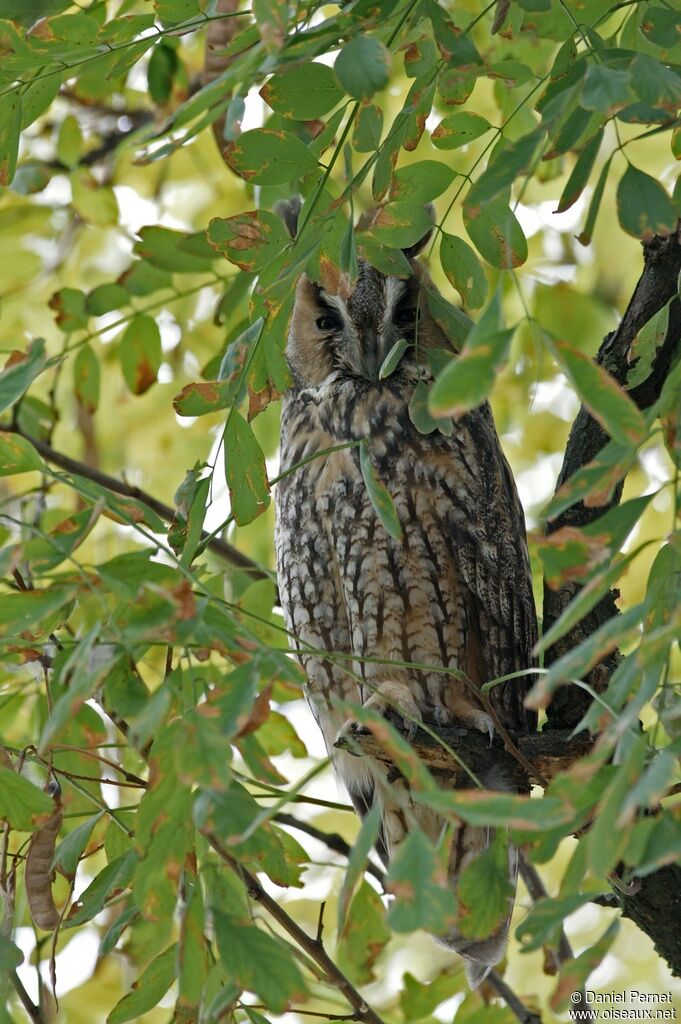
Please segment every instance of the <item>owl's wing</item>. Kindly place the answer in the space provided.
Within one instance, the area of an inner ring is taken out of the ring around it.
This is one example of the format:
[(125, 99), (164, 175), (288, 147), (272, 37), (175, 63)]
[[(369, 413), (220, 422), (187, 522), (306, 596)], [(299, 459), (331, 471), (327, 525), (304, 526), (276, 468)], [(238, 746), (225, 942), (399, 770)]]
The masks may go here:
[[(447, 525), (452, 532), (453, 554), (458, 571), (467, 591), (468, 631), (479, 644), (485, 681), (535, 666), (533, 650), (537, 640), (537, 625), (523, 511), (510, 468), (502, 451), (488, 405), (483, 405), (457, 421), (452, 437), (448, 439), (449, 459), (440, 451), (435, 456), (439, 472), (431, 477), (431, 486), (443, 490), (448, 500)], [(488, 695), (506, 727), (527, 732), (536, 727), (536, 715), (523, 707), (524, 698), (533, 682), (532, 676), (522, 676), (492, 688)]]
[[(336, 554), (329, 532), (329, 512), (326, 500), (317, 498), (316, 491), (325, 463), (319, 460), (301, 468), (278, 483), (276, 495), (276, 527), (275, 536), (280, 599), (286, 625), (291, 634), (290, 641), (307, 676), (306, 696), (313, 715), (321, 731), (337, 772), (342, 778), (357, 813), (363, 818), (374, 803), (376, 779), (367, 759), (357, 758), (334, 749), (334, 743), (345, 718), (336, 701), (362, 702), (361, 693), (348, 662), (311, 653), (316, 650), (348, 655), (352, 652), (347, 612)], [(282, 467), (287, 468), (300, 462), (301, 453), (296, 446), (282, 445)], [(387, 863), (387, 849), (381, 828), (375, 846), (383, 862)], [(321, 441), (319, 447), (329, 447), (328, 441)]]

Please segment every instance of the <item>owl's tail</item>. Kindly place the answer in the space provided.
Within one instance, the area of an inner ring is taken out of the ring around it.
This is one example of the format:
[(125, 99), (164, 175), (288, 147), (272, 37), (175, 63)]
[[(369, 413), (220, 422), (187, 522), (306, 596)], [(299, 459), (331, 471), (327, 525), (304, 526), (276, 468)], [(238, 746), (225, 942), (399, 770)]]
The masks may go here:
[[(506, 914), (492, 935), (481, 938), (468, 938), (455, 928), (439, 940), (443, 945), (458, 952), (465, 959), (465, 972), (470, 988), (477, 988), (493, 967), (502, 960), (505, 954), (514, 902), (518, 871), (518, 851), (510, 845), (508, 851), (508, 877), (513, 889), (513, 896), (509, 897)], [(468, 863), (492, 843), (495, 830), (485, 827), (460, 826), (454, 837), (448, 870), (449, 881), (456, 887), (461, 873)]]

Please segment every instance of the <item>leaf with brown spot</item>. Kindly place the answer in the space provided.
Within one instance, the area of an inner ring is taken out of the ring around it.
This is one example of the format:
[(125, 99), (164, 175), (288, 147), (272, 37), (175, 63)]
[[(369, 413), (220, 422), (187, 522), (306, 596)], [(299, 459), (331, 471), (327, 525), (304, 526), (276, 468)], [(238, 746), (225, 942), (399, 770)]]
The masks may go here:
[(210, 246), (243, 271), (253, 272), (261, 270), (266, 266), (291, 242), (283, 223), (279, 217), (267, 210), (260, 211), (248, 211), (229, 218), (214, 218), (210, 222), (206, 233)]
[(234, 172), (245, 180), (260, 185), (277, 185), (290, 184), (316, 168), (318, 164), (316, 159), (305, 144), (296, 136), (286, 131), (262, 128), (246, 131), (240, 136), (238, 141), (228, 143), (224, 151), (225, 159)]
[(231, 381), (208, 381), (206, 382), (194, 382), (184, 386), (182, 390), (173, 400), (173, 407), (178, 415), (195, 417), (213, 413), (229, 407), (233, 400), (233, 386)]
[(133, 394), (140, 395), (146, 392), (156, 381), (162, 358), (161, 338), (158, 326), (153, 318), (147, 315), (138, 315), (131, 322), (124, 333), (118, 347), (118, 356), (127, 385)]

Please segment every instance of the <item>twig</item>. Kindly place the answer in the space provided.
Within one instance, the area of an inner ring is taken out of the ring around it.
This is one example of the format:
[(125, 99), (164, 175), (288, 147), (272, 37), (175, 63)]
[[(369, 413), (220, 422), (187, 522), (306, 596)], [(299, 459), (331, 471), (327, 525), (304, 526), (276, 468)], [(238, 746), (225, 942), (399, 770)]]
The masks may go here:
[(13, 986), (19, 997), (30, 1019), (36, 1024), (46, 1024), (39, 1006), (33, 1003), (28, 994), (15, 969), (10, 975)]
[[(348, 858), (353, 849), (338, 833), (328, 833), (312, 825), (298, 819), (294, 816), (286, 813), (279, 813), (274, 816), (273, 821), (298, 830), (323, 843), (330, 849)], [(384, 874), (379, 867), (368, 860), (366, 870), (383, 886), (384, 884)]]
[[(168, 523), (172, 522), (175, 516), (175, 510), (138, 487), (132, 486), (72, 458), (56, 450), (44, 442), (24, 432), (15, 426), (6, 425), (1, 428), (2, 432), (15, 433), (27, 439), (43, 458), (70, 473), (81, 476), (115, 493), (141, 501)], [(265, 570), (247, 556), (225, 541), (210, 536), (207, 531), (203, 531), (202, 538), (206, 543), (206, 547), (223, 558), (235, 567), (249, 573), (256, 579), (271, 579)]]
[(368, 1024), (386, 1024), (368, 1004), (343, 973), (329, 957), (320, 941), (309, 936), (262, 887), (254, 876), (227, 851), (216, 837), (209, 832), (203, 832), (206, 838), (213, 849), (221, 859), (244, 883), (247, 888), (249, 896), (261, 904), (298, 945), (320, 967), (328, 982), (337, 988), (345, 997), (354, 1010), (354, 1019)]
[[(519, 870), (529, 894), (534, 901), (547, 898), (548, 894), (543, 882), (535, 867), (526, 859), (523, 853), (519, 850)], [(559, 932), (559, 939), (557, 948), (550, 951), (555, 966), (556, 974), (564, 962), (574, 959), (574, 953), (562, 926)], [(584, 986), (577, 991), (580, 997), (578, 1001), (571, 1003), (571, 1014), (575, 1020), (593, 1021), (594, 1017), (591, 1008), (587, 1003)]]
[(496, 971), (492, 970), (486, 977), (485, 981), (491, 986), (504, 1001), (508, 1007), (516, 1017), (522, 1024), (542, 1024), (541, 1017), (538, 1013), (529, 1010), (515, 993)]

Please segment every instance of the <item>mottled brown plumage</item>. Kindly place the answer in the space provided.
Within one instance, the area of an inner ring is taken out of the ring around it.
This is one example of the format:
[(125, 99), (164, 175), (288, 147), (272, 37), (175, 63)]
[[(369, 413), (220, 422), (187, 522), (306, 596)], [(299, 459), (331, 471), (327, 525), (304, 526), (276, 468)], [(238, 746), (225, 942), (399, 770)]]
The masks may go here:
[[(308, 699), (338, 771), (360, 815), (376, 802), (382, 807), (381, 851), (388, 859), (410, 829), (418, 825), (435, 841), (442, 835), (443, 821), (412, 802), (405, 782), (388, 782), (384, 767), (371, 759), (352, 757), (333, 748), (339, 733), (355, 727), (339, 701), (367, 704), (380, 712), (397, 707), (408, 725), (424, 720), (492, 731), (492, 724), (474, 692), (485, 681), (531, 666), (536, 624), (522, 510), (486, 404), (454, 421), (450, 437), (438, 431), (421, 434), (412, 423), (408, 407), (418, 380), (430, 380), (426, 350), (449, 345), (429, 313), (422, 288), (428, 273), (412, 259), (413, 276), (407, 281), (387, 277), (362, 261), (354, 289), (345, 300), (300, 277), (286, 351), (295, 383), (282, 400), (281, 467), (284, 472), (323, 449), (367, 438), (376, 475), (389, 488), (404, 534), (400, 541), (392, 539), (378, 520), (363, 481), (357, 446), (310, 461), (283, 478), (277, 487), (277, 559), (282, 607), (308, 678)], [(467, 940), (454, 930), (444, 941), (467, 958), (469, 978), (475, 985), (503, 955), (508, 923), (487, 940)], [(489, 697), (506, 728), (523, 731), (534, 727), (533, 716), (522, 707), (529, 680), (520, 678), (493, 688)], [(454, 886), (463, 867), (491, 841), (488, 829), (461, 826), (451, 840), (448, 875)], [(395, 372), (379, 381), (381, 363), (399, 337), (412, 342)], [(492, 762), (482, 782), (491, 788), (508, 788)], [(352, 663), (312, 655), (310, 649), (354, 655)], [(392, 667), (364, 658), (431, 666), (435, 669)], [(437, 670), (440, 666), (464, 671), (473, 685)], [(515, 853), (508, 868), (515, 879)], [(287, 210), (287, 223), (292, 224), (295, 211)]]

